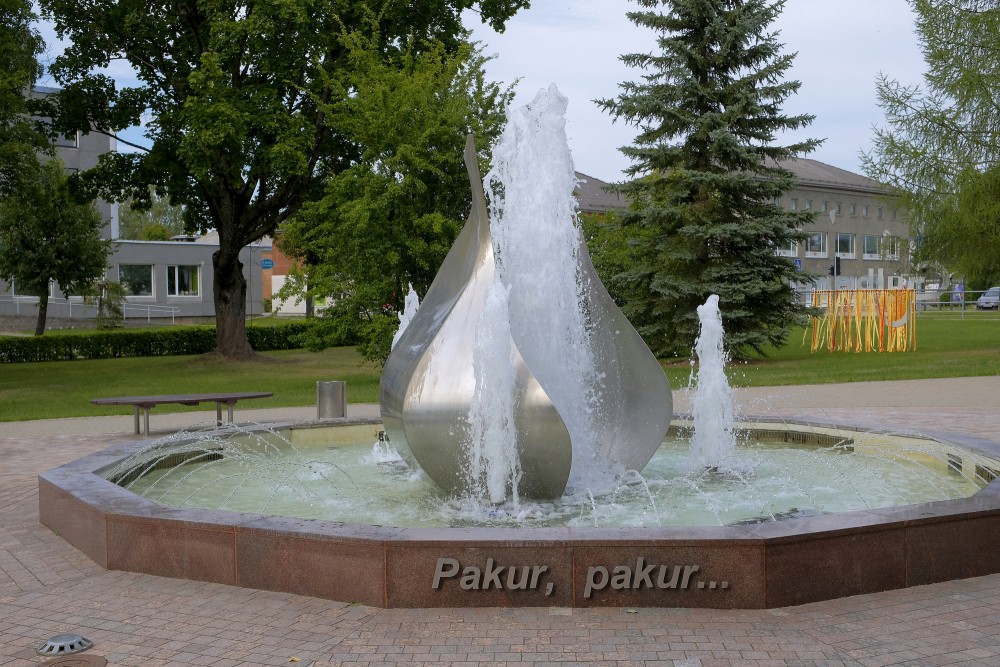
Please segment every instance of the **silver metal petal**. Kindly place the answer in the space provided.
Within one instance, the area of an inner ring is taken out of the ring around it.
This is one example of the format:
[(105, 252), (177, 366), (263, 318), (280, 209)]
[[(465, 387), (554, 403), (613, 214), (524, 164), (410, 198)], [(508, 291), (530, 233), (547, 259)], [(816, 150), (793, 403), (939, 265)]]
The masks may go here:
[[(463, 493), (468, 487), (467, 417), (475, 389), (473, 357), (477, 319), (483, 308), (486, 290), (493, 282), (496, 271), (485, 199), (474, 144), (470, 135), (464, 153), (473, 194), (473, 206), (468, 221), (452, 247), (416, 313), (391, 352), (383, 368), (380, 399), (383, 423), (391, 441), (405, 458), (420, 465), (432, 480), (449, 492)], [(520, 492), (524, 497), (555, 498), (564, 492), (572, 462), (572, 448), (565, 424), (511, 342), (515, 376), (514, 415), (521, 469)]]
[[(468, 416), (476, 387), (473, 364), (477, 322), (496, 271), (485, 198), (471, 136), (464, 152), (473, 194), (473, 206), (468, 220), (417, 311), (384, 364), (381, 386), (382, 420), (392, 442), (409, 462), (419, 464), (438, 485), (455, 494), (469, 490)], [(581, 238), (578, 273), (583, 285), (583, 300), (595, 365), (595, 400), (589, 422), (595, 446), (594, 461), (576, 461), (578, 465), (597, 465), (609, 470), (642, 470), (660, 445), (672, 418), (671, 387), (660, 365), (602, 285)], [(521, 474), (519, 492), (523, 497), (552, 498), (563, 494), (573, 465), (573, 447), (564, 421), (518, 349), (517, 334), (512, 334), (511, 357), (515, 373), (514, 419)]]
[(593, 427), (599, 432), (597, 458), (611, 465), (619, 464), (630, 470), (642, 471), (662, 442), (672, 417), (672, 396), (670, 384), (662, 368), (645, 343), (613, 300), (597, 274), (585, 244), (581, 243), (579, 255), (585, 295), (585, 308), (591, 323), (591, 340), (596, 364), (603, 378), (599, 391), (600, 399), (596, 403)]

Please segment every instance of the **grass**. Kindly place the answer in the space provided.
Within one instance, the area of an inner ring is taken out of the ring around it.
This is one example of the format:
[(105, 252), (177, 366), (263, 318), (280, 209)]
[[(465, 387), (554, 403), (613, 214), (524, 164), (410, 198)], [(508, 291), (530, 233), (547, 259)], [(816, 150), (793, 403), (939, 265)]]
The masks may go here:
[[(92, 398), (113, 396), (230, 391), (273, 391), (273, 398), (254, 400), (247, 407), (275, 407), (316, 405), (316, 380), (346, 380), (349, 402), (376, 402), (378, 398), (379, 368), (363, 364), (354, 348), (335, 348), (317, 354), (302, 350), (265, 353), (257, 361), (228, 363), (211, 356), (167, 357), (0, 365), (0, 421), (131, 413), (131, 407), (97, 407), (88, 402)], [(959, 312), (922, 313), (917, 323), (917, 350), (901, 353), (811, 353), (802, 329), (795, 330), (784, 348), (769, 350), (766, 358), (730, 366), (730, 375), (733, 386), (768, 386), (991, 375), (1000, 375), (1000, 316), (967, 310), (963, 318)], [(689, 360), (663, 364), (674, 388), (687, 386), (691, 368)], [(164, 405), (158, 411), (198, 409)]]
[(905, 352), (881, 353), (810, 352), (808, 334), (800, 329), (793, 334), (788, 345), (780, 350), (770, 350), (767, 358), (734, 367), (731, 371), (731, 380), (734, 386), (769, 386), (976, 376), (1000, 375), (1000, 320), (995, 319), (930, 317), (922, 316), (917, 323), (917, 349)]
[[(960, 313), (928, 313), (920, 315), (917, 326), (917, 350), (898, 353), (810, 352), (808, 331), (800, 328), (794, 330), (785, 347), (767, 350), (764, 358), (732, 364), (728, 371), (731, 383), (735, 387), (775, 386), (993, 375), (1000, 375), (1000, 319), (993, 313), (967, 313), (963, 319)], [(664, 364), (672, 386), (676, 388), (688, 386), (691, 368), (689, 359)]]
[[(138, 358), (0, 365), (0, 421), (131, 413), (132, 408), (95, 406), (89, 402), (91, 398), (119, 396), (227, 391), (271, 391), (275, 396), (246, 403), (244, 407), (275, 407), (316, 405), (316, 382), (322, 380), (345, 380), (350, 402), (372, 402), (378, 400), (379, 371), (370, 365), (362, 366), (360, 357), (353, 348), (335, 348), (319, 353), (302, 350), (269, 352), (260, 355), (259, 360), (246, 362), (225, 362), (211, 355)], [(198, 408), (169, 405), (157, 407), (158, 413), (212, 408), (209, 403)]]

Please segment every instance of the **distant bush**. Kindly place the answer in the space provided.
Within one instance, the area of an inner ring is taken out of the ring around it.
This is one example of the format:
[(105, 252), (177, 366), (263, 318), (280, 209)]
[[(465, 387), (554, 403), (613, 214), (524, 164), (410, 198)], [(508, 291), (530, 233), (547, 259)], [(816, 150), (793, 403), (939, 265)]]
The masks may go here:
[[(204, 354), (214, 350), (216, 335), (214, 327), (192, 326), (157, 329), (101, 330), (54, 336), (12, 337), (0, 337), (0, 363), (13, 363), (72, 360)], [(301, 347), (297, 339), (312, 326), (305, 321), (265, 327), (251, 327), (247, 329), (248, 340), (255, 351), (294, 349)]]

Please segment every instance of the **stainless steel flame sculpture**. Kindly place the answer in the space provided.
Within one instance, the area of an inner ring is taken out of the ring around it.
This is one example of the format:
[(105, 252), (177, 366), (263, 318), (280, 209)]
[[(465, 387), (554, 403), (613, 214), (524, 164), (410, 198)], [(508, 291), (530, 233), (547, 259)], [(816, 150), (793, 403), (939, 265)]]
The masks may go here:
[[(403, 456), (419, 465), (433, 481), (449, 492), (463, 495), (468, 489), (468, 416), (476, 385), (473, 368), (477, 318), (496, 272), (486, 201), (472, 137), (468, 138), (464, 156), (473, 195), (472, 211), (416, 313), (388, 357), (381, 378), (381, 408), (383, 424), (390, 439)], [(580, 465), (601, 465), (609, 469), (642, 470), (661, 443), (672, 415), (671, 389), (661, 367), (607, 292), (596, 273), (584, 244), (580, 243), (578, 273), (584, 282), (584, 308), (601, 386), (591, 422), (599, 445), (593, 462), (576, 462)], [(569, 431), (548, 395), (520, 354), (517, 340), (511, 340), (511, 357), (515, 372), (514, 425), (520, 468), (518, 488), (521, 497), (542, 499), (559, 497), (565, 490), (574, 460)]]

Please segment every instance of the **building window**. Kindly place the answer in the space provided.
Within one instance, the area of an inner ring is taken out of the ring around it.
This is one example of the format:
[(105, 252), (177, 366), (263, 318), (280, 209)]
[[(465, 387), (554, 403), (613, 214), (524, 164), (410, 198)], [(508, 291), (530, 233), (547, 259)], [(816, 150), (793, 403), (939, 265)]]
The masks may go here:
[(78, 132), (68, 136), (60, 134), (55, 137), (54, 144), (56, 147), (71, 148), (79, 148), (79, 134)]
[[(53, 140), (53, 145), (57, 147), (66, 148), (79, 148), (79, 132), (75, 132), (70, 135), (56, 134)], [(52, 119), (48, 117), (44, 117), (32, 116), (33, 120), (40, 121), (41, 124), (51, 131)]]
[(810, 235), (806, 240), (805, 253), (806, 257), (827, 257), (826, 237), (826, 233), (818, 232)]
[(199, 266), (167, 266), (167, 296), (199, 296)]
[(824, 200), (821, 204), (821, 212), (828, 212), (829, 208), (829, 202)]
[(883, 218), (883, 207), (877, 207), (877, 212), (876, 210), (878, 220), (882, 220)]
[(852, 234), (842, 233), (838, 233), (836, 240), (836, 254), (841, 257), (849, 259), (853, 259), (855, 256), (855, 236)]
[(863, 259), (868, 260), (875, 260), (880, 259), (879, 243), (880, 237), (876, 235), (865, 235), (863, 238)]
[(856, 216), (857, 212), (857, 206), (855, 203), (851, 203), (849, 208), (849, 212), (850, 216)]
[(894, 221), (898, 220), (897, 219), (897, 210), (898, 209), (895, 208), (891, 209), (891, 219)]
[(842, 213), (842, 206), (841, 202), (836, 202), (835, 205), (835, 211), (836, 215), (841, 215)]
[[(15, 298), (38, 299), (41, 295), (41, 291), (28, 288), (22, 288), (17, 285), (16, 281), (12, 281), (11, 287), (11, 291)], [(48, 295), (50, 299), (54, 297), (54, 283), (50, 282), (48, 286)]]
[(886, 259), (894, 260), (898, 260), (900, 256), (900, 245), (901, 247), (900, 239), (892, 236), (885, 236), (883, 241), (884, 255)]
[(794, 240), (789, 240), (787, 244), (777, 248), (776, 253), (778, 256), (791, 257), (796, 257), (798, 254), (798, 243)]
[(127, 296), (153, 296), (153, 269), (152, 265), (119, 265), (119, 281), (125, 290)]
[(793, 211), (797, 210), (798, 206), (798, 199), (796, 198), (791, 198), (790, 200), (790, 204), (789, 208)]
[(812, 210), (812, 200), (806, 200), (805, 205), (805, 210)]
[(869, 216), (869, 207), (868, 205), (864, 205), (862, 209), (862, 217), (864, 218), (868, 218)]

